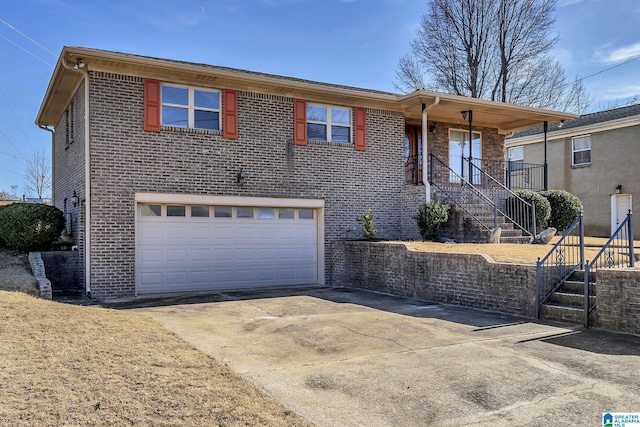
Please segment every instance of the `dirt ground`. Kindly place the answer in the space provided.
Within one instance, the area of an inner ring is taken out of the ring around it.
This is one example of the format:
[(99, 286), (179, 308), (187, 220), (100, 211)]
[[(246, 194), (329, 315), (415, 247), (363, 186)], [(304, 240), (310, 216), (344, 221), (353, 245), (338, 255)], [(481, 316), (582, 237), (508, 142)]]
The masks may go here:
[(0, 291), (0, 421), (1, 426), (63, 425), (68, 426), (114, 426), (118, 425), (157, 426), (189, 425), (194, 426), (305, 426), (310, 424), (268, 396), (225, 365), (199, 351), (155, 321), (143, 315), (94, 307), (81, 307), (41, 300), (21, 293)]
[(0, 290), (15, 291), (22, 292), (31, 295), (38, 296), (39, 292), (37, 286), (37, 280), (31, 275), (27, 255), (25, 254), (19, 254), (0, 248)]

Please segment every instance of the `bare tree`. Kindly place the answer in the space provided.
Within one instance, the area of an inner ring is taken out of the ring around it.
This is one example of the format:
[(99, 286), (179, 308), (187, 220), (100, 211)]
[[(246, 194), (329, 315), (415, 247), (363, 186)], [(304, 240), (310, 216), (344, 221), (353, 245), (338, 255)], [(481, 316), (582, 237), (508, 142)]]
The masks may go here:
[(422, 16), (421, 24), (411, 45), (411, 55), (401, 56), (396, 74), (396, 87), (401, 90), (410, 91), (425, 87), (424, 74), (430, 77), (427, 84), (430, 89), (460, 95), (543, 108), (554, 108), (582, 112), (588, 105), (589, 97), (581, 82), (567, 83), (565, 74), (561, 64), (549, 55), (558, 38), (550, 36), (555, 20), (554, 13), (557, 0), (430, 0), (428, 12)]
[(25, 189), (31, 194), (35, 194), (39, 198), (43, 198), (44, 192), (51, 189), (52, 182), (51, 177), (51, 170), (48, 158), (46, 156), (43, 150), (39, 151), (34, 151), (32, 157), (28, 160), (27, 165), (25, 179), (26, 177)]

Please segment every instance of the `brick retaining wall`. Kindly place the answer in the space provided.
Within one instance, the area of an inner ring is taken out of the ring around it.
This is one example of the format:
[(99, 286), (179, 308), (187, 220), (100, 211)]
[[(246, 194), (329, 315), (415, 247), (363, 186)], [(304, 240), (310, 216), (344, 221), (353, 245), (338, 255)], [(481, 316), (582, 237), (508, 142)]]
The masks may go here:
[[(536, 266), (532, 265), (498, 263), (483, 255), (422, 252), (412, 250), (409, 243), (343, 241), (334, 243), (333, 254), (333, 286), (338, 286), (370, 290), (395, 295), (520, 315), (531, 318), (535, 317)], [(597, 274), (597, 310), (591, 314), (592, 326), (610, 331), (640, 334), (640, 269), (600, 269)]]

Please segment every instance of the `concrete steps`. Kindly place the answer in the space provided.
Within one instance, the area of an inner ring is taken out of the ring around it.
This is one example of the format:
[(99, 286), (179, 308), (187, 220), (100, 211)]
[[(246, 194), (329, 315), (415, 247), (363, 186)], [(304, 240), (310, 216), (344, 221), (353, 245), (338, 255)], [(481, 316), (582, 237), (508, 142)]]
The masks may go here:
[[(560, 321), (575, 324), (584, 324), (584, 304), (585, 300), (584, 293), (584, 271), (576, 271), (556, 292), (552, 294), (546, 302), (541, 306), (540, 317), (544, 319)], [(592, 283), (590, 287), (589, 305), (593, 307), (596, 303), (596, 284)]]

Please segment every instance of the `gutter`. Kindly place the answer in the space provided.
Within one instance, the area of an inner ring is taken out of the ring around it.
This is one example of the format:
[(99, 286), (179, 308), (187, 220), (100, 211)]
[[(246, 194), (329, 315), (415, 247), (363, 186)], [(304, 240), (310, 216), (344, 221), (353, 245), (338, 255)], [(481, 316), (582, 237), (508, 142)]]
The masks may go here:
[(427, 204), (431, 201), (431, 197), (430, 184), (428, 180), (427, 171), (425, 166), (428, 164), (428, 148), (427, 137), (428, 133), (427, 122), (427, 112), (431, 109), (436, 106), (440, 103), (440, 97), (436, 96), (434, 102), (428, 105), (422, 103), (422, 125), (421, 129), (422, 137), (422, 149), (423, 169), (422, 173), (423, 183), (425, 187), (425, 199)]
[(85, 211), (84, 234), (84, 253), (85, 291), (90, 300), (91, 298), (90, 274), (91, 272), (91, 234), (90, 230), (91, 218), (91, 190), (90, 167), (90, 121), (89, 78), (88, 68), (86, 65), (79, 68), (74, 68), (74, 65), (68, 63), (64, 57), (60, 57), (63, 67), (71, 71), (82, 73), (85, 83), (84, 92), (85, 98), (84, 102), (85, 106), (84, 110), (85, 130), (84, 134), (85, 146)]

